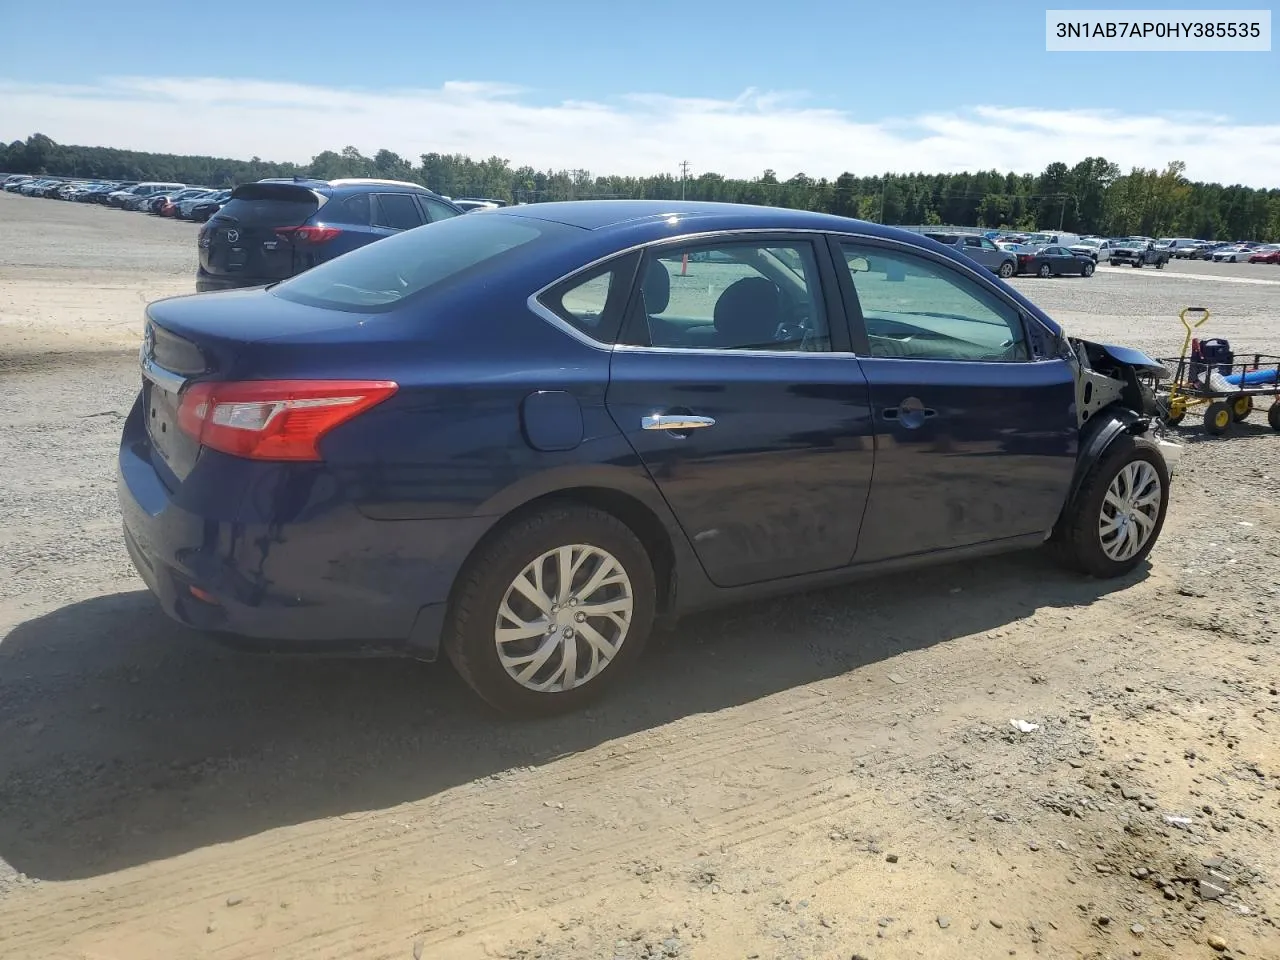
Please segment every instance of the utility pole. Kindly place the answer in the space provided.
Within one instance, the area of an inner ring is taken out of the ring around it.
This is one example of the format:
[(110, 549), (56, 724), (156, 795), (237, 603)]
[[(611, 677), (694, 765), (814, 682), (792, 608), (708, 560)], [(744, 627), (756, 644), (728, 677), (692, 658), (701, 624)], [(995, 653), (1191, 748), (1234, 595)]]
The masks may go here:
[(681, 170), (681, 198), (683, 202), (686, 198), (686, 185), (690, 163), (686, 160), (681, 162), (680, 166)]

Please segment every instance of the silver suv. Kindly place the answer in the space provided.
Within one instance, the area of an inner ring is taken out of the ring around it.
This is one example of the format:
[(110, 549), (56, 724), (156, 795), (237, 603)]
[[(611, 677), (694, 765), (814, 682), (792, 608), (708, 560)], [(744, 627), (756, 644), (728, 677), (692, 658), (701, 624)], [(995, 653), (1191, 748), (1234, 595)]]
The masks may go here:
[(1017, 270), (1017, 259), (1014, 254), (998, 247), (990, 240), (984, 237), (970, 234), (954, 234), (938, 232), (928, 232), (923, 235), (938, 242), (957, 247), (966, 256), (1005, 279), (1013, 277)]

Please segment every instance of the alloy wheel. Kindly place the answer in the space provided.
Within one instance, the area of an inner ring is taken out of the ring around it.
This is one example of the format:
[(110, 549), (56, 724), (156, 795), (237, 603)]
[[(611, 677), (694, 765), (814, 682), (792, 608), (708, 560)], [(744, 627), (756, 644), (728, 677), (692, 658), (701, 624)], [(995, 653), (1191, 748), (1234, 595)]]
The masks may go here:
[(1123, 466), (1113, 479), (1104, 498), (1099, 518), (1098, 531), (1102, 548), (1107, 557), (1116, 562), (1123, 562), (1133, 557), (1143, 548), (1154, 532), (1159, 517), (1163, 491), (1160, 478), (1153, 465), (1144, 460), (1133, 460)]
[(509, 676), (525, 688), (546, 694), (578, 688), (596, 678), (615, 658), (626, 639), (634, 610), (632, 581), (621, 563), (609, 552), (593, 545), (571, 544), (547, 551), (526, 566), (506, 590), (496, 616), (494, 635), (499, 661)]

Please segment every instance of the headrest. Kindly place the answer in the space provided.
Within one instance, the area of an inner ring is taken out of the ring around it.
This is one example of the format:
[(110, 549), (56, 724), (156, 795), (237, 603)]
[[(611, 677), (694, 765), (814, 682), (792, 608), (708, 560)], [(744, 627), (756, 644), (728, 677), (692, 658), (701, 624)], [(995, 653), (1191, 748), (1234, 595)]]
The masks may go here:
[(714, 324), (719, 335), (734, 345), (760, 345), (773, 343), (782, 317), (780, 292), (773, 282), (763, 277), (748, 277), (734, 282), (719, 296), (714, 308)]
[(642, 284), (642, 293), (646, 313), (650, 315), (660, 314), (666, 310), (670, 301), (670, 275), (665, 265), (660, 260), (654, 260), (649, 263)]

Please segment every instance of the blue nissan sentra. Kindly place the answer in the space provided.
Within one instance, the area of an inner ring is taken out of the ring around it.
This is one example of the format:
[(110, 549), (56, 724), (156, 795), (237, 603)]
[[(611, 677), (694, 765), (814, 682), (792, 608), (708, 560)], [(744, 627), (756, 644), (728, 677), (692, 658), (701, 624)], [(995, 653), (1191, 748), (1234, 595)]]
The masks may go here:
[(138, 570), (170, 616), (240, 646), (308, 652), (392, 652), (432, 661), (443, 651), (484, 700), (513, 715), (572, 710), (632, 669), (654, 624), (699, 609), (916, 565), (1045, 545), (1073, 569), (1095, 577), (1119, 577), (1143, 562), (1160, 535), (1177, 447), (1159, 439), (1149, 380), (1165, 370), (1136, 350), (1070, 338), (1042, 311), (982, 267), (922, 236), (836, 216), (754, 206), (658, 201), (593, 201), (514, 206), (441, 221), (373, 243), (269, 287), (170, 299), (148, 307), (141, 356), (142, 389), (124, 427), (118, 461), (125, 539)]

